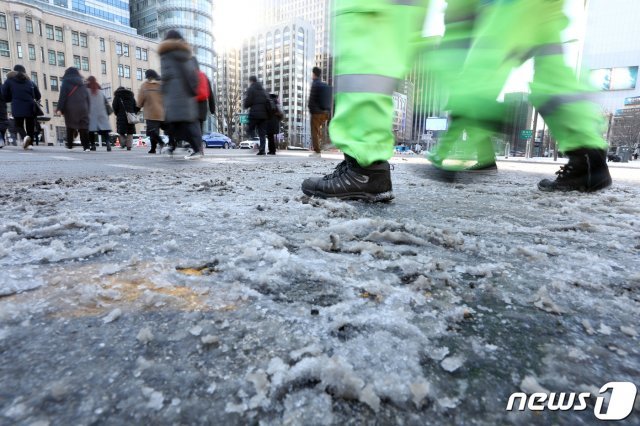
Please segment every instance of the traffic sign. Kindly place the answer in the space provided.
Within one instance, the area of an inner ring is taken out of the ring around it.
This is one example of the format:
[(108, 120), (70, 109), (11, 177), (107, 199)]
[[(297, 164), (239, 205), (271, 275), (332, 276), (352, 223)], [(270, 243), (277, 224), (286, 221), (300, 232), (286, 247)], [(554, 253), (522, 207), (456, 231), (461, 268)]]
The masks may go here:
[(245, 113), (241, 113), (243, 114), (239, 114), (239, 120), (240, 124), (249, 124), (249, 115)]
[(533, 136), (533, 130), (521, 130), (520, 134), (520, 138), (524, 140), (529, 139)]

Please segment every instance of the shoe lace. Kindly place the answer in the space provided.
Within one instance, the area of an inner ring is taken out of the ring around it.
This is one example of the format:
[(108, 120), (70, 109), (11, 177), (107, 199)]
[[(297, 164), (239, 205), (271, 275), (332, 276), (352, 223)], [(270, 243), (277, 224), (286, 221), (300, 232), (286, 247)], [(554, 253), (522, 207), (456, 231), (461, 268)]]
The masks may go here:
[(559, 168), (561, 169), (557, 171), (556, 174), (557, 175), (559, 180), (565, 179), (571, 175), (575, 168), (572, 164), (567, 164)]
[(333, 172), (323, 177), (324, 180), (330, 180), (335, 178), (345, 173), (349, 166), (347, 160), (343, 160), (342, 162), (338, 164)]

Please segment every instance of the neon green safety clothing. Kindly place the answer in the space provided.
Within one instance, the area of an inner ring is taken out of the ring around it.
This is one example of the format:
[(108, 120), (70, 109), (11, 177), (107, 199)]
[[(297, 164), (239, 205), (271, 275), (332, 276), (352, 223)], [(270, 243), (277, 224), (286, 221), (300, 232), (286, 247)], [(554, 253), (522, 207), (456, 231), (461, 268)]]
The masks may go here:
[(392, 132), (393, 118), (393, 106), (392, 95), (399, 81), (404, 79), (413, 62), (413, 58), (420, 41), (428, 0), (336, 0), (334, 23), (335, 27), (335, 113), (330, 125), (331, 139), (335, 146), (358, 161), (364, 168), (376, 161), (386, 160), (393, 155), (394, 139)]
[[(561, 153), (582, 148), (606, 149), (606, 143), (601, 136), (604, 121), (597, 105), (589, 99), (590, 88), (579, 81), (571, 68), (565, 63), (561, 33), (569, 22), (563, 11), (564, 0), (496, 0), (487, 5), (479, 7), (472, 45), (463, 67), (451, 89), (448, 105), (454, 116), (450, 130), (436, 148), (434, 158), (440, 162), (453, 150), (454, 145), (464, 145), (465, 158), (471, 159), (478, 143), (489, 137), (496, 129), (496, 124), (504, 120), (503, 106), (495, 102), (512, 70), (530, 58), (534, 58), (534, 79), (532, 83), (530, 100), (543, 117), (557, 140)], [(465, 129), (470, 137), (466, 142), (460, 142), (461, 131)]]

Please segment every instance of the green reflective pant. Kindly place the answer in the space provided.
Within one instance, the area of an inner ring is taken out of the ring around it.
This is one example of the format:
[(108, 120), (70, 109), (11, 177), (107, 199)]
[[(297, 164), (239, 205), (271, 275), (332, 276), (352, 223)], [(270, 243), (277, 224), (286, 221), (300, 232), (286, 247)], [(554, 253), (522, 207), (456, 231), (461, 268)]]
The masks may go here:
[(334, 23), (335, 29), (335, 113), (330, 125), (330, 137), (335, 146), (348, 155), (355, 158), (360, 165), (365, 167), (377, 161), (386, 160), (393, 155), (394, 139), (392, 132), (394, 110), (392, 97), (398, 82), (404, 79), (413, 63), (414, 54), (420, 41), (428, 0), (336, 0)]
[[(561, 32), (569, 23), (563, 11), (564, 0), (495, 0), (490, 6), (480, 6), (472, 46), (469, 51), (462, 71), (451, 88), (448, 107), (454, 115), (449, 132), (440, 142), (435, 151), (435, 158), (445, 159), (456, 143), (463, 146), (464, 158), (472, 159), (478, 143), (491, 135), (496, 129), (496, 124), (504, 120), (503, 106), (495, 102), (513, 68), (517, 67), (530, 58), (534, 58), (535, 75), (532, 83), (530, 100), (543, 117), (558, 142), (559, 150), (563, 152), (584, 148), (606, 149), (606, 142), (601, 137), (604, 121), (597, 105), (588, 99), (589, 86), (578, 81), (572, 69), (566, 65), (562, 49)], [(459, 137), (465, 129), (470, 136), (466, 142), (460, 142)]]

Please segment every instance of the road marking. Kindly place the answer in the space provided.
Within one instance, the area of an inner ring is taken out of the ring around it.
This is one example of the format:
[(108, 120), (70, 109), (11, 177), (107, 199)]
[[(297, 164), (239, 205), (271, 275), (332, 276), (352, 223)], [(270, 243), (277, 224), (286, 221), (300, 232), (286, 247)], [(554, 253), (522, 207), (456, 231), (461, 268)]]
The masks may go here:
[(131, 165), (121, 164), (105, 164), (112, 167), (128, 169), (135, 170), (159, 171), (164, 171), (164, 169), (150, 167), (142, 166)]
[(50, 158), (61, 160), (70, 161), (79, 161), (79, 158), (68, 157), (64, 156), (50, 156)]

